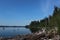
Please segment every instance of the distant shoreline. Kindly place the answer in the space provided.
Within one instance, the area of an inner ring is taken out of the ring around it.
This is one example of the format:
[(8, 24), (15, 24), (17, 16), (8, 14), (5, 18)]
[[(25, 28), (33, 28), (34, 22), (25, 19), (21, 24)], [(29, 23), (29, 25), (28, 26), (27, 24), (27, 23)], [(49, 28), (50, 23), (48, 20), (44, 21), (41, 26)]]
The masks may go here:
[(24, 26), (0, 26), (1, 27), (26, 27)]

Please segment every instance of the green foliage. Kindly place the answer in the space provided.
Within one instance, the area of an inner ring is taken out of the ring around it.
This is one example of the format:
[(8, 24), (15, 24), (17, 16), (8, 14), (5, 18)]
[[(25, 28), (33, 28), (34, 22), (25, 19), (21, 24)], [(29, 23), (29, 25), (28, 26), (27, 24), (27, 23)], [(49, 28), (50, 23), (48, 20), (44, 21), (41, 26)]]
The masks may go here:
[(39, 21), (32, 21), (29, 26), (30, 30), (33, 32), (35, 32), (39, 30), (38, 26), (39, 28)]
[(58, 31), (60, 34), (60, 8), (56, 7), (55, 8), (55, 9), (53, 13), (53, 16), (49, 16), (48, 18), (44, 18), (43, 20), (39, 21), (32, 21), (29, 26), (29, 27), (32, 32), (36, 32), (36, 31), (40, 30), (40, 28), (44, 27), (48, 28), (47, 27), (51, 28), (56, 27), (58, 27)]

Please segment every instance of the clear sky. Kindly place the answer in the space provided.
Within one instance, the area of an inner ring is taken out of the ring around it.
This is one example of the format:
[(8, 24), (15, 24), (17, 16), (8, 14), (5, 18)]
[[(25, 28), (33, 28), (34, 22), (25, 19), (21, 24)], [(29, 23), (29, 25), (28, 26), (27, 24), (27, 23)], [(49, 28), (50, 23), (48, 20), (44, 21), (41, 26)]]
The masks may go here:
[(60, 6), (60, 0), (0, 0), (0, 25), (22, 25), (20, 26), (24, 25), (22, 26), (29, 24), (31, 23), (29, 22), (36, 20), (40, 20), (44, 18), (50, 16), (48, 15), (52, 15), (54, 9), (54, 5), (58, 6), (59, 8)]

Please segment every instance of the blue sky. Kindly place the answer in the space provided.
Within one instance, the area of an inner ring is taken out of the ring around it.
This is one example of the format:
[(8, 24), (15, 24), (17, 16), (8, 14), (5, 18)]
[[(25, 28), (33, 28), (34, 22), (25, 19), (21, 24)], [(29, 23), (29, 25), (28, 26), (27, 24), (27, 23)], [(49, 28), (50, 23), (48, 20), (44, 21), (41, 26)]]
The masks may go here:
[(29, 24), (31, 23), (29, 22), (36, 20), (40, 20), (44, 18), (50, 16), (48, 15), (52, 15), (54, 9), (54, 5), (58, 6), (59, 8), (60, 6), (60, 0), (0, 0), (0, 25), (22, 25), (20, 26), (24, 25), (22, 26)]

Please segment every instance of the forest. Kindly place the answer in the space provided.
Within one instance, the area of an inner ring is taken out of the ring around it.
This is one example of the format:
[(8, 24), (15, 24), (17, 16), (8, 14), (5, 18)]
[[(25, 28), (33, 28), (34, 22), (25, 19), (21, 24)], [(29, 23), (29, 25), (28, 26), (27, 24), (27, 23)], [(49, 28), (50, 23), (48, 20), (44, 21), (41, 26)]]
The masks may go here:
[(28, 26), (32, 32), (35, 32), (41, 29), (42, 28), (46, 28), (48, 30), (52, 28), (57, 27), (58, 29), (59, 34), (60, 32), (60, 8), (58, 7), (54, 7), (53, 15), (50, 15), (50, 16), (43, 19), (39, 21), (32, 21)]

